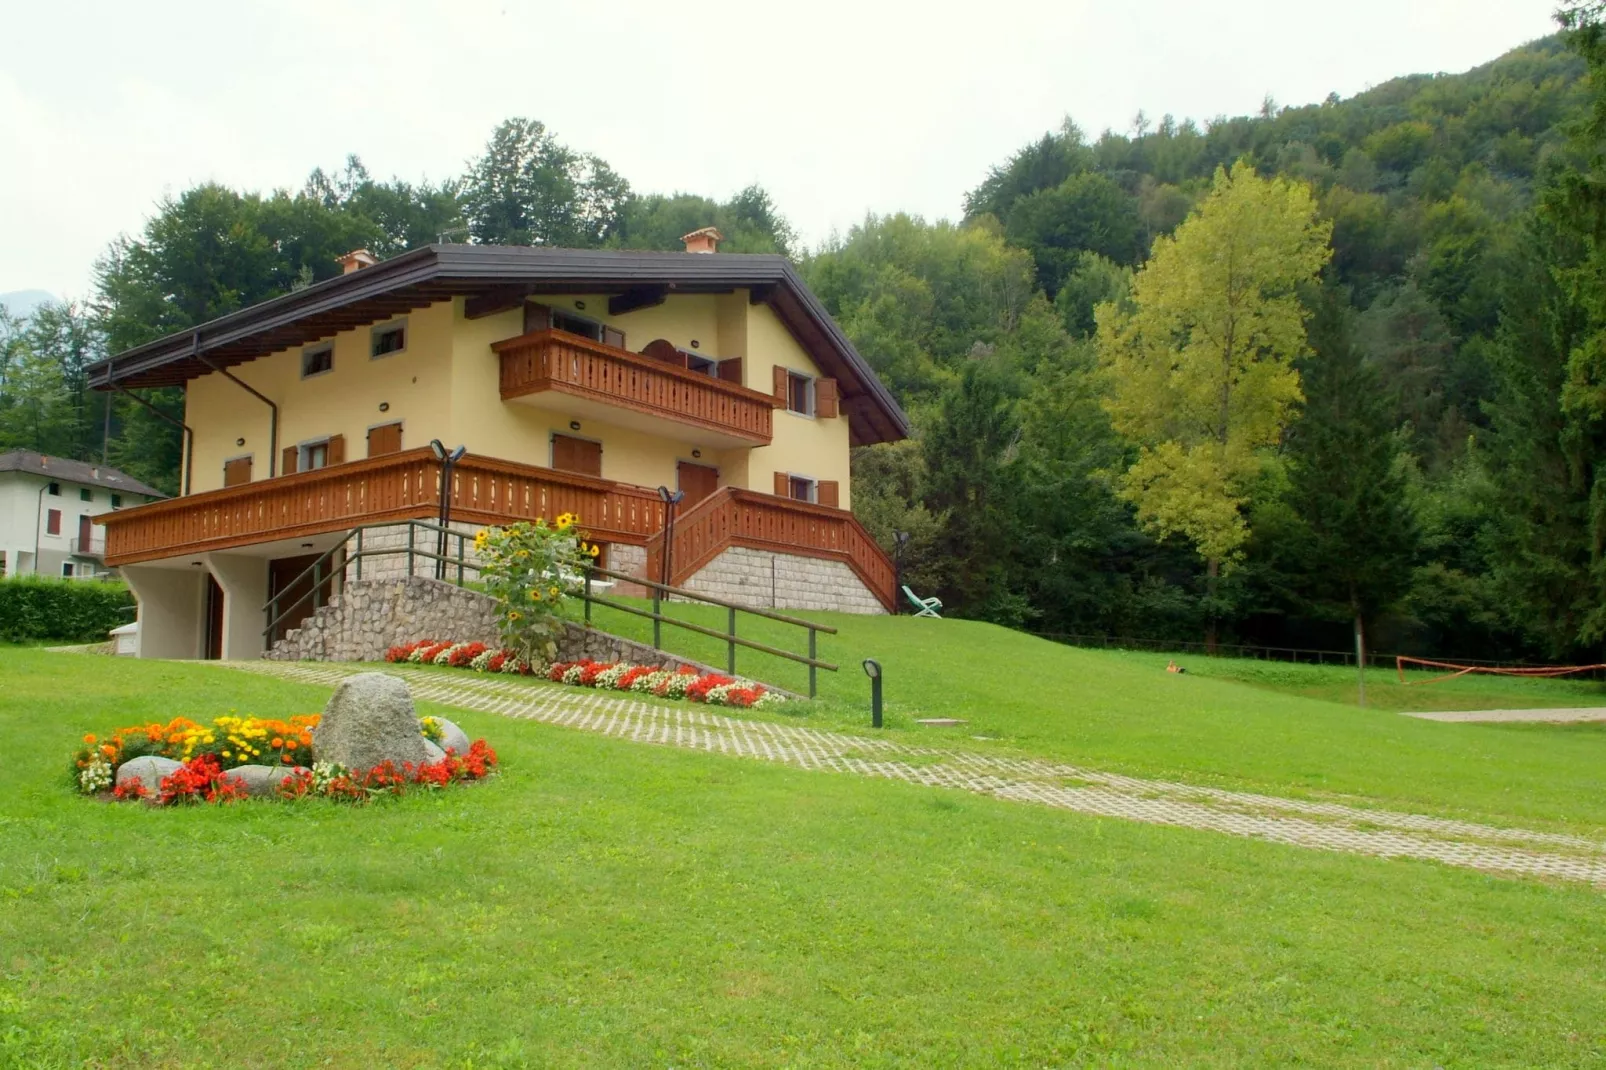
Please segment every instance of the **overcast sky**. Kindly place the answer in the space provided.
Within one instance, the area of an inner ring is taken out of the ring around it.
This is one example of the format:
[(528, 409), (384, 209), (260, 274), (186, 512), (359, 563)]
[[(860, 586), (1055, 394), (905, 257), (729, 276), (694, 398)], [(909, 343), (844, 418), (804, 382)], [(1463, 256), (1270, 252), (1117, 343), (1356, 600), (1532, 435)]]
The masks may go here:
[(810, 245), (874, 212), (905, 210), (934, 218), (958, 214), (962, 194), (1012, 151), (1070, 115), (1089, 132), (1127, 128), (1136, 111), (1199, 118), (1256, 111), (1268, 93), (1282, 105), (1318, 101), (1334, 90), (1346, 96), (1401, 73), (1464, 70), (1551, 30), (1555, 0), (1150, 0), (1146, 3), (998, 0), (954, 6), (812, 0), (794, 5), (387, 0), (373, 4), (304, 0), (174, 3), (53, 0), (12, 7), (1, 15), (0, 102), (0, 292), (37, 288), (76, 298), (89, 293), (92, 262), (119, 232), (138, 232), (160, 198), (209, 179), (242, 188), (299, 187), (309, 171), (358, 153), (376, 177), (441, 178), (458, 173), (503, 117), (540, 118), (567, 144), (604, 157), (640, 191), (686, 190), (723, 197), (753, 181), (763, 183)]

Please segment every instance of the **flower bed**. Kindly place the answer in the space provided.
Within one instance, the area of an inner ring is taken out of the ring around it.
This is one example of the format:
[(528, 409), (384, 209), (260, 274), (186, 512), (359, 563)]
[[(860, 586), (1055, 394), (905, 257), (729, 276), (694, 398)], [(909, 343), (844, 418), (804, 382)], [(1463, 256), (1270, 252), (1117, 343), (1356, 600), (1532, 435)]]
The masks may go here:
[[(312, 713), (283, 720), (225, 715), (204, 724), (185, 718), (117, 729), (103, 740), (89, 733), (74, 758), (73, 783), (83, 795), (108, 794), (117, 800), (140, 800), (159, 805), (202, 802), (223, 803), (248, 797), (246, 780), (231, 772), (249, 766), (261, 773), (265, 765), (283, 770), (269, 774), (277, 798), (300, 799), (318, 796), (359, 803), (378, 796), (399, 795), (412, 788), (435, 789), (488, 776), (498, 765), (497, 755), (483, 739), (473, 742), (463, 755), (448, 749), (441, 759), (417, 763), (386, 763), (366, 771), (351, 770), (334, 763), (312, 762), (312, 732), (321, 717)], [(145, 756), (181, 763), (155, 784), (146, 784), (140, 776), (117, 776), (126, 763)], [(444, 728), (435, 717), (420, 718), (420, 734), (439, 746)]]
[[(718, 673), (702, 673), (688, 666), (674, 669), (623, 662), (580, 661), (554, 663), (538, 673), (555, 682), (600, 689), (650, 694), (712, 705), (740, 708), (771, 708), (785, 703), (785, 696), (754, 682)], [(442, 665), (482, 672), (533, 675), (538, 671), (509, 650), (494, 650), (481, 643), (458, 643), (429, 639), (390, 648), (385, 655), (386, 662)]]

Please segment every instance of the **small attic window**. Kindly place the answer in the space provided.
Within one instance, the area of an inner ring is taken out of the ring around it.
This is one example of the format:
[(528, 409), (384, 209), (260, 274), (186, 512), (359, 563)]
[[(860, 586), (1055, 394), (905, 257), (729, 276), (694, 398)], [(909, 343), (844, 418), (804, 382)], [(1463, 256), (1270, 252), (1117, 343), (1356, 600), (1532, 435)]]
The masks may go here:
[(371, 354), (373, 359), (404, 351), (406, 347), (407, 335), (407, 324), (405, 319), (390, 322), (373, 328), (371, 334), (372, 343)]
[(333, 361), (333, 346), (327, 343), (319, 346), (309, 347), (304, 350), (302, 356), (302, 378), (307, 378), (323, 374), (332, 371)]

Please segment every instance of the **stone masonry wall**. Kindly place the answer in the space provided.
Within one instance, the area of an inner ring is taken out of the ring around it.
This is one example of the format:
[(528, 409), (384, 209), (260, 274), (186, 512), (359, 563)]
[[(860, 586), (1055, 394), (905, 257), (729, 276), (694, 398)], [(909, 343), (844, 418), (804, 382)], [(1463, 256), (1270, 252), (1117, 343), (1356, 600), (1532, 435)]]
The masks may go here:
[[(375, 551), (406, 550), (409, 526), (404, 523), (363, 532), (364, 557), (361, 563), (361, 580), (401, 578), (408, 574), (408, 559), (405, 553), (390, 553), (376, 557), (367, 556)], [(414, 529), (414, 549), (438, 553), (438, 533)], [(412, 572), (414, 576), (433, 578), (436, 574), (436, 562), (431, 558), (414, 557)], [(478, 558), (471, 541), (464, 544), (464, 557), (469, 566), (465, 570), (465, 580), (478, 579)], [(455, 579), (458, 539), (447, 537), (446, 555), (451, 558), (446, 567), (448, 577)], [(477, 525), (455, 522), (450, 527), (471, 537), (480, 529)], [(344, 579), (351, 581), (357, 577), (356, 562), (347, 562)], [(347, 551), (354, 553), (357, 545), (350, 543)]]
[[(495, 645), (499, 642), (495, 601), (486, 595), (431, 578), (401, 576), (389, 579), (367, 579), (349, 582), (331, 601), (262, 656), (278, 661), (380, 661), (388, 648), (426, 638)], [(625, 661), (676, 668), (687, 665), (701, 672), (720, 672), (724, 669), (659, 651), (647, 645), (570, 622), (559, 642), (559, 660)]]
[(885, 614), (882, 603), (844, 562), (731, 546), (682, 585), (685, 589), (756, 608), (826, 610), (865, 614)]

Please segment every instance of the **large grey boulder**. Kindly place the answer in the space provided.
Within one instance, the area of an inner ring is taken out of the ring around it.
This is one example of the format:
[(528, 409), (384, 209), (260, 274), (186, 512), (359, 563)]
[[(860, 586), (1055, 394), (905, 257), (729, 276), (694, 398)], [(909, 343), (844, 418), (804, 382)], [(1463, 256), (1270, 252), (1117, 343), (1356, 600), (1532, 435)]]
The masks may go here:
[(183, 766), (181, 762), (163, 757), (151, 755), (145, 755), (128, 760), (117, 768), (115, 776), (115, 787), (126, 787), (137, 777), (145, 789), (153, 793), (159, 791), (162, 779), (169, 776)]
[(468, 753), (471, 743), (465, 732), (453, 722), (444, 718), (437, 717), (435, 719), (442, 732), (442, 738), (439, 745), (443, 750), (448, 750), (461, 757)]
[(255, 797), (276, 797), (280, 784), (298, 770), (289, 766), (245, 765), (226, 771), (226, 776), (237, 778), (242, 784), (248, 795)]
[(361, 673), (342, 680), (329, 700), (311, 738), (314, 760), (338, 763), (357, 773), (364, 773), (389, 760), (399, 766), (405, 762), (421, 763), (425, 756), (424, 743), (409, 690), (401, 678), (381, 673)]

